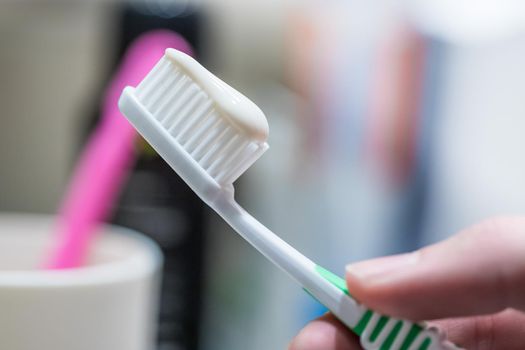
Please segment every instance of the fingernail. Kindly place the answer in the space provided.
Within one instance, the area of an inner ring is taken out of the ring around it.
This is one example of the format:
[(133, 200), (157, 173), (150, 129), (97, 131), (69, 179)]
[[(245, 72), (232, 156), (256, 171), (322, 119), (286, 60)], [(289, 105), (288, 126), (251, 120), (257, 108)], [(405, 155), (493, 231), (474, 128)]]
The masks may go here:
[(393, 277), (397, 272), (401, 272), (417, 264), (419, 260), (419, 252), (414, 252), (412, 253), (402, 254), (364, 261), (346, 266), (347, 278), (370, 282), (370, 281), (382, 279), (385, 277)]

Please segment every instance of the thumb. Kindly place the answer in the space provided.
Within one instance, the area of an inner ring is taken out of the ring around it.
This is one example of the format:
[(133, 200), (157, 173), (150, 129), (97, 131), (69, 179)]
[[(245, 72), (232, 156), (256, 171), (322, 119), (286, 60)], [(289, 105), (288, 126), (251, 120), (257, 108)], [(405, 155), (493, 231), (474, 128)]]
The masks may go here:
[(350, 293), (358, 300), (369, 307), (386, 314), (417, 320), (492, 313), (509, 307), (525, 310), (525, 217), (492, 219), (465, 230), (456, 236), (442, 242), (412, 253), (387, 257), (361, 262), (347, 267), (347, 281)]

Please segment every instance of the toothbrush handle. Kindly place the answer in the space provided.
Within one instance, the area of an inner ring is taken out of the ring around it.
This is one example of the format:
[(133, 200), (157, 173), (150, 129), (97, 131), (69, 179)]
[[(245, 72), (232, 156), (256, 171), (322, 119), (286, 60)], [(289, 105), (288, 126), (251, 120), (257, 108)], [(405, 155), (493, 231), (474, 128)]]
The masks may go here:
[(406, 320), (401, 320), (382, 315), (366, 308), (355, 301), (348, 292), (345, 281), (341, 278), (311, 261), (280, 238), (254, 218), (235, 202), (232, 194), (220, 195), (208, 203), (228, 224), (261, 253), (302, 285), (305, 291), (325, 306), (348, 327), (360, 337), (363, 348), (369, 350), (450, 350), (458, 348), (447, 342), (443, 341), (442, 336), (432, 329)]
[(351, 327), (355, 326), (364, 310), (351, 298), (316, 271), (316, 264), (296, 250), (254, 218), (235, 202), (231, 194), (219, 195), (208, 203), (229, 225), (262, 254), (303, 286), (308, 292), (329, 309), (340, 315), (343, 322)]
[[(350, 327), (353, 332), (360, 336), (361, 345), (366, 349), (370, 349), (411, 350), (449, 350), (460, 349), (453, 344), (444, 340), (444, 336), (437, 331), (439, 330), (428, 328), (424, 323), (416, 323), (406, 320), (397, 319), (366, 309), (358, 322), (354, 327)], [(331, 283), (342, 291), (351, 298), (344, 279), (317, 265), (315, 270)]]

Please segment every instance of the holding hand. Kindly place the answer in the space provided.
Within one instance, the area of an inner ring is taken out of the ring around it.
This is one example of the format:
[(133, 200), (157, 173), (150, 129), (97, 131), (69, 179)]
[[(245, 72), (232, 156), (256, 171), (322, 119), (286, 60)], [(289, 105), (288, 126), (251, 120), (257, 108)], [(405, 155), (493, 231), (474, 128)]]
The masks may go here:
[[(411, 253), (375, 259), (348, 266), (346, 278), (350, 293), (358, 300), (373, 310), (391, 316), (413, 320), (438, 320), (430, 323), (442, 329), (449, 340), (466, 349), (493, 350), (525, 350), (525, 268), (525, 217), (492, 219), (467, 229), (450, 239)], [(291, 343), (290, 350), (361, 350), (358, 338), (331, 315), (328, 314), (308, 324)]]

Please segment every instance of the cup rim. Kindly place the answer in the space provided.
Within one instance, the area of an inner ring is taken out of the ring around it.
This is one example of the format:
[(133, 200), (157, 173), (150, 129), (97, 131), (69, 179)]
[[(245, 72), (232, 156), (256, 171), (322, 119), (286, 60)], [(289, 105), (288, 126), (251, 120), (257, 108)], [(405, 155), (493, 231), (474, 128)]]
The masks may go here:
[[(0, 288), (25, 288), (68, 287), (72, 288), (82, 286), (107, 284), (129, 280), (134, 280), (154, 273), (161, 268), (163, 261), (163, 256), (159, 247), (153, 240), (135, 230), (115, 225), (103, 224), (101, 227), (103, 236), (99, 238), (101, 242), (105, 239), (124, 239), (138, 247), (137, 251), (122, 259), (113, 260), (94, 265), (83, 266), (78, 268), (50, 270), (43, 269), (25, 270), (0, 270)], [(34, 221), (40, 221), (49, 225), (57, 217), (52, 215), (23, 213), (10, 213), (2, 212), (0, 216), (0, 226), (4, 220), (13, 222), (30, 219)]]

